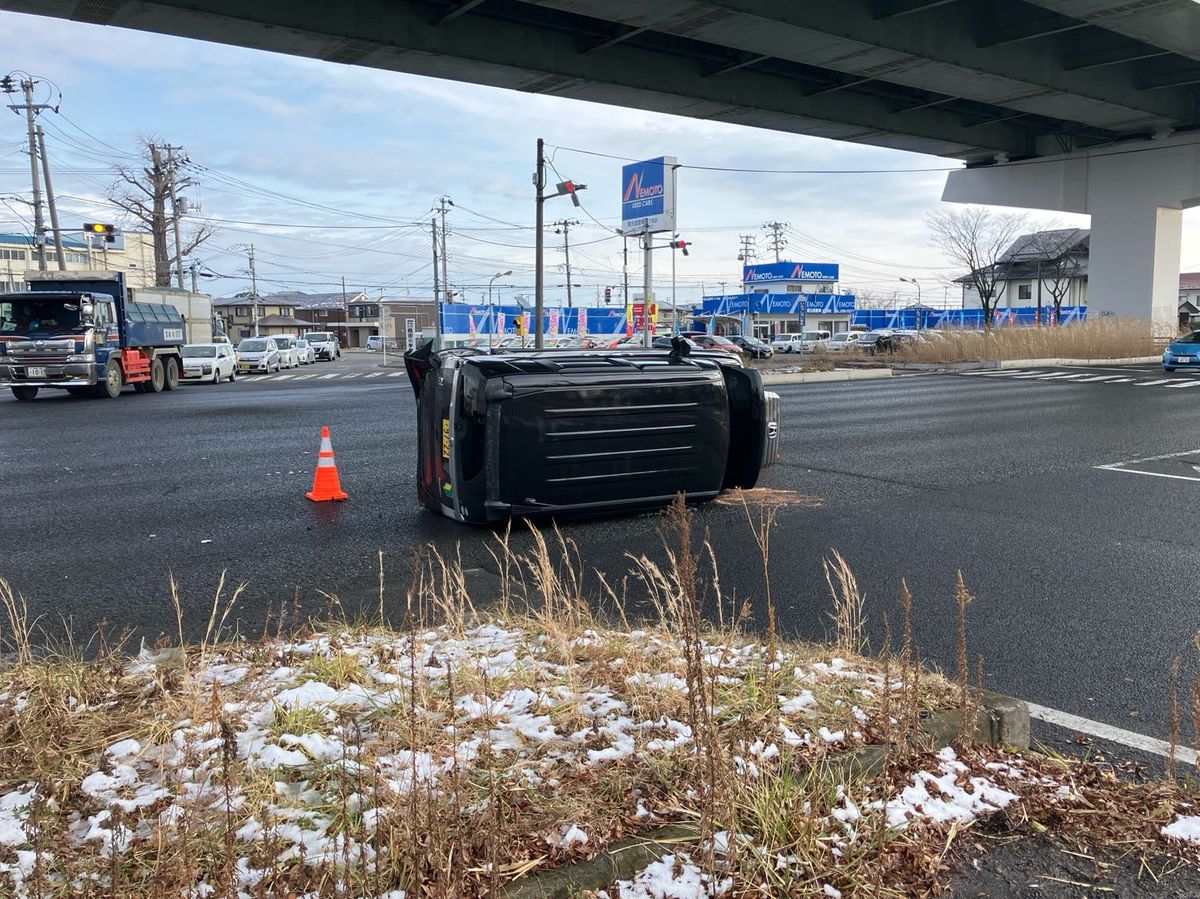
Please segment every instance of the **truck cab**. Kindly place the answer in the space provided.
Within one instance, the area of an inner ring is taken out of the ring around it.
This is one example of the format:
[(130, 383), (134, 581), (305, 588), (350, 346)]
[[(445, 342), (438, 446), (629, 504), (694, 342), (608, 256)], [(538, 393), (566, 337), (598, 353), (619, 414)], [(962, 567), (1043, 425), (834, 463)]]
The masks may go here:
[(0, 296), (0, 385), (8, 386), (18, 400), (32, 400), (44, 388), (64, 389), (74, 395), (117, 396), (125, 384), (132, 384), (140, 393), (174, 389), (177, 384), (184, 333), (182, 318), (172, 307), (125, 301), (123, 276), (118, 273), (64, 273), (30, 278), (34, 290)]

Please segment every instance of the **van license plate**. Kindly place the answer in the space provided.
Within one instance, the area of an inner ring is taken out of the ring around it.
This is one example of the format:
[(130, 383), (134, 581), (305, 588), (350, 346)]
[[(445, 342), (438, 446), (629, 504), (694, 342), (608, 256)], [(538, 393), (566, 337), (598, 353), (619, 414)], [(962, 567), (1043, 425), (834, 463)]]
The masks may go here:
[(46, 367), (39, 367), (27, 366), (25, 370), (26, 376), (28, 378), (47, 378), (47, 371)]

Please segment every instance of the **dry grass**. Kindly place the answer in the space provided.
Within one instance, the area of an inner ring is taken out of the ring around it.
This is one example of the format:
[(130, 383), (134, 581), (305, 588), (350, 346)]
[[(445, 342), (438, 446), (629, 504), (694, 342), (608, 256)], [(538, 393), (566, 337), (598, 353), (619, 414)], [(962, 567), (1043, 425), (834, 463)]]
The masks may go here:
[[(661, 557), (629, 556), (630, 572), (606, 583), (604, 602), (589, 601), (582, 591), (580, 550), (558, 531), (534, 532), (530, 551), (516, 552), (506, 532), (492, 547), (503, 584), (495, 607), (481, 613), (458, 563), (427, 547), (414, 555), (400, 623), (384, 621), (385, 572), (380, 558), (380, 607), (373, 620), (347, 621), (331, 595), (322, 621), (299, 621), (298, 603), (279, 607), (259, 640), (243, 639), (225, 629), (240, 594), (221, 587), (205, 608), (204, 639), (189, 647), (147, 647), (132, 661), (115, 642), (45, 647), (18, 593), (0, 580), (9, 661), (0, 674), (0, 891), (38, 897), (249, 896), (469, 897), (491, 895), (521, 876), (594, 853), (611, 842), (665, 822), (695, 825), (694, 859), (738, 895), (824, 895), (827, 884), (849, 896), (906, 896), (933, 891), (946, 875), (940, 860), (958, 831), (917, 819), (898, 830), (892, 805), (918, 770), (942, 764), (907, 742), (924, 714), (960, 705), (966, 687), (922, 671), (910, 621), (913, 599), (902, 583), (903, 640), (900, 655), (864, 658), (865, 610), (853, 573), (837, 553), (827, 567), (838, 647), (796, 644), (772, 632), (768, 644), (747, 635), (748, 606), (722, 596), (714, 549), (680, 501), (663, 519)], [(965, 748), (963, 758), (972, 774), (1001, 777), (986, 764), (1003, 761), (1005, 789), (1024, 790), (1013, 829), (1066, 814), (1051, 794), (1063, 782), (1023, 761)], [(889, 745), (886, 774), (869, 781), (848, 776), (836, 755), (871, 743)], [(1072, 796), (1094, 805), (1118, 788), (1092, 772), (1070, 769)], [(772, 510), (746, 505), (747, 520), (766, 557)], [(1182, 794), (1176, 786), (1155, 794), (1155, 822), (1168, 821)], [(650, 614), (628, 621), (628, 595), (648, 594)], [(186, 604), (172, 588), (182, 634)], [(564, 838), (572, 825), (587, 836), (586, 843)], [(1142, 821), (1138, 832), (1152, 842), (1157, 830)], [(1121, 800), (1148, 806), (1141, 795)]]
[(905, 350), (899, 357), (921, 362), (956, 362), (1051, 358), (1092, 360), (1154, 355), (1163, 348), (1152, 337), (1148, 323), (1138, 321), (1107, 318), (1099, 318), (1062, 326), (997, 326), (989, 332), (979, 333), (947, 329), (938, 332), (944, 339), (931, 338)]

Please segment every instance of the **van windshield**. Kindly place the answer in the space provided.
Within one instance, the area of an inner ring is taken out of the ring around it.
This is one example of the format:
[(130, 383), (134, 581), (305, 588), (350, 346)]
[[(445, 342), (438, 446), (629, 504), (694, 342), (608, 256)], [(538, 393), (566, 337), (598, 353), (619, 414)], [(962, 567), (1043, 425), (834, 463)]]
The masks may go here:
[(60, 297), (24, 298), (0, 302), (0, 334), (25, 336), (46, 335), (83, 330), (87, 326), (82, 323), (79, 300), (72, 302)]
[(324, 343), (329, 341), (331, 337), (331, 334), (327, 332), (312, 332), (307, 335), (307, 339), (311, 342), (316, 343)]

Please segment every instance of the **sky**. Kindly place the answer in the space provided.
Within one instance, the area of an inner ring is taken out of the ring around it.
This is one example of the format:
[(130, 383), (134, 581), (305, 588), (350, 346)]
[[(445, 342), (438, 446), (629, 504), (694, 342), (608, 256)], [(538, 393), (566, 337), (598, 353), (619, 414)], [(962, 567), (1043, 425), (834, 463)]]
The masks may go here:
[[(586, 184), (579, 210), (564, 198), (545, 203), (547, 223), (569, 218), (574, 303), (599, 303), (605, 286), (622, 296), (622, 240), (618, 234), (622, 161), (672, 155), (683, 165), (774, 170), (867, 169), (871, 174), (753, 174), (682, 169), (678, 176), (678, 231), (692, 244), (687, 257), (676, 255), (675, 292), (680, 304), (738, 288), (740, 235), (756, 235), (760, 261), (772, 261), (762, 224), (787, 221), (785, 260), (840, 263), (843, 290), (906, 302), (917, 299), (917, 287), (900, 279), (917, 279), (925, 303), (955, 302), (957, 269), (931, 243), (924, 217), (937, 207), (949, 159), (331, 63), (165, 36), (11, 13), (0, 13), (0, 73), (22, 69), (41, 81), (39, 98), (60, 106), (43, 114), (61, 223), (101, 220), (129, 224), (105, 201), (114, 163), (130, 163), (143, 135), (184, 147), (197, 183), (187, 191), (193, 221), (214, 224), (217, 233), (194, 254), (214, 277), (203, 282), (210, 292), (223, 296), (249, 288), (247, 245), (255, 245), (259, 290), (335, 291), (342, 285), (377, 295), (430, 297), (434, 271), (429, 223), (440, 196), (450, 197), (448, 273), (451, 286), (470, 302), (482, 301), (492, 280), (497, 302), (533, 296), (533, 174), (536, 137), (544, 137), (553, 168), (548, 172)], [(30, 227), (30, 189), (23, 117), (0, 117), (0, 231), (21, 233)], [(546, 299), (550, 305), (566, 301), (562, 234), (546, 233)], [(1185, 212), (1182, 270), (1200, 270), (1200, 210)], [(672, 288), (669, 255), (655, 254), (655, 294), (669, 304)], [(1087, 216), (1031, 212), (1033, 227), (1087, 226)], [(641, 253), (629, 242), (629, 289), (641, 291)]]

